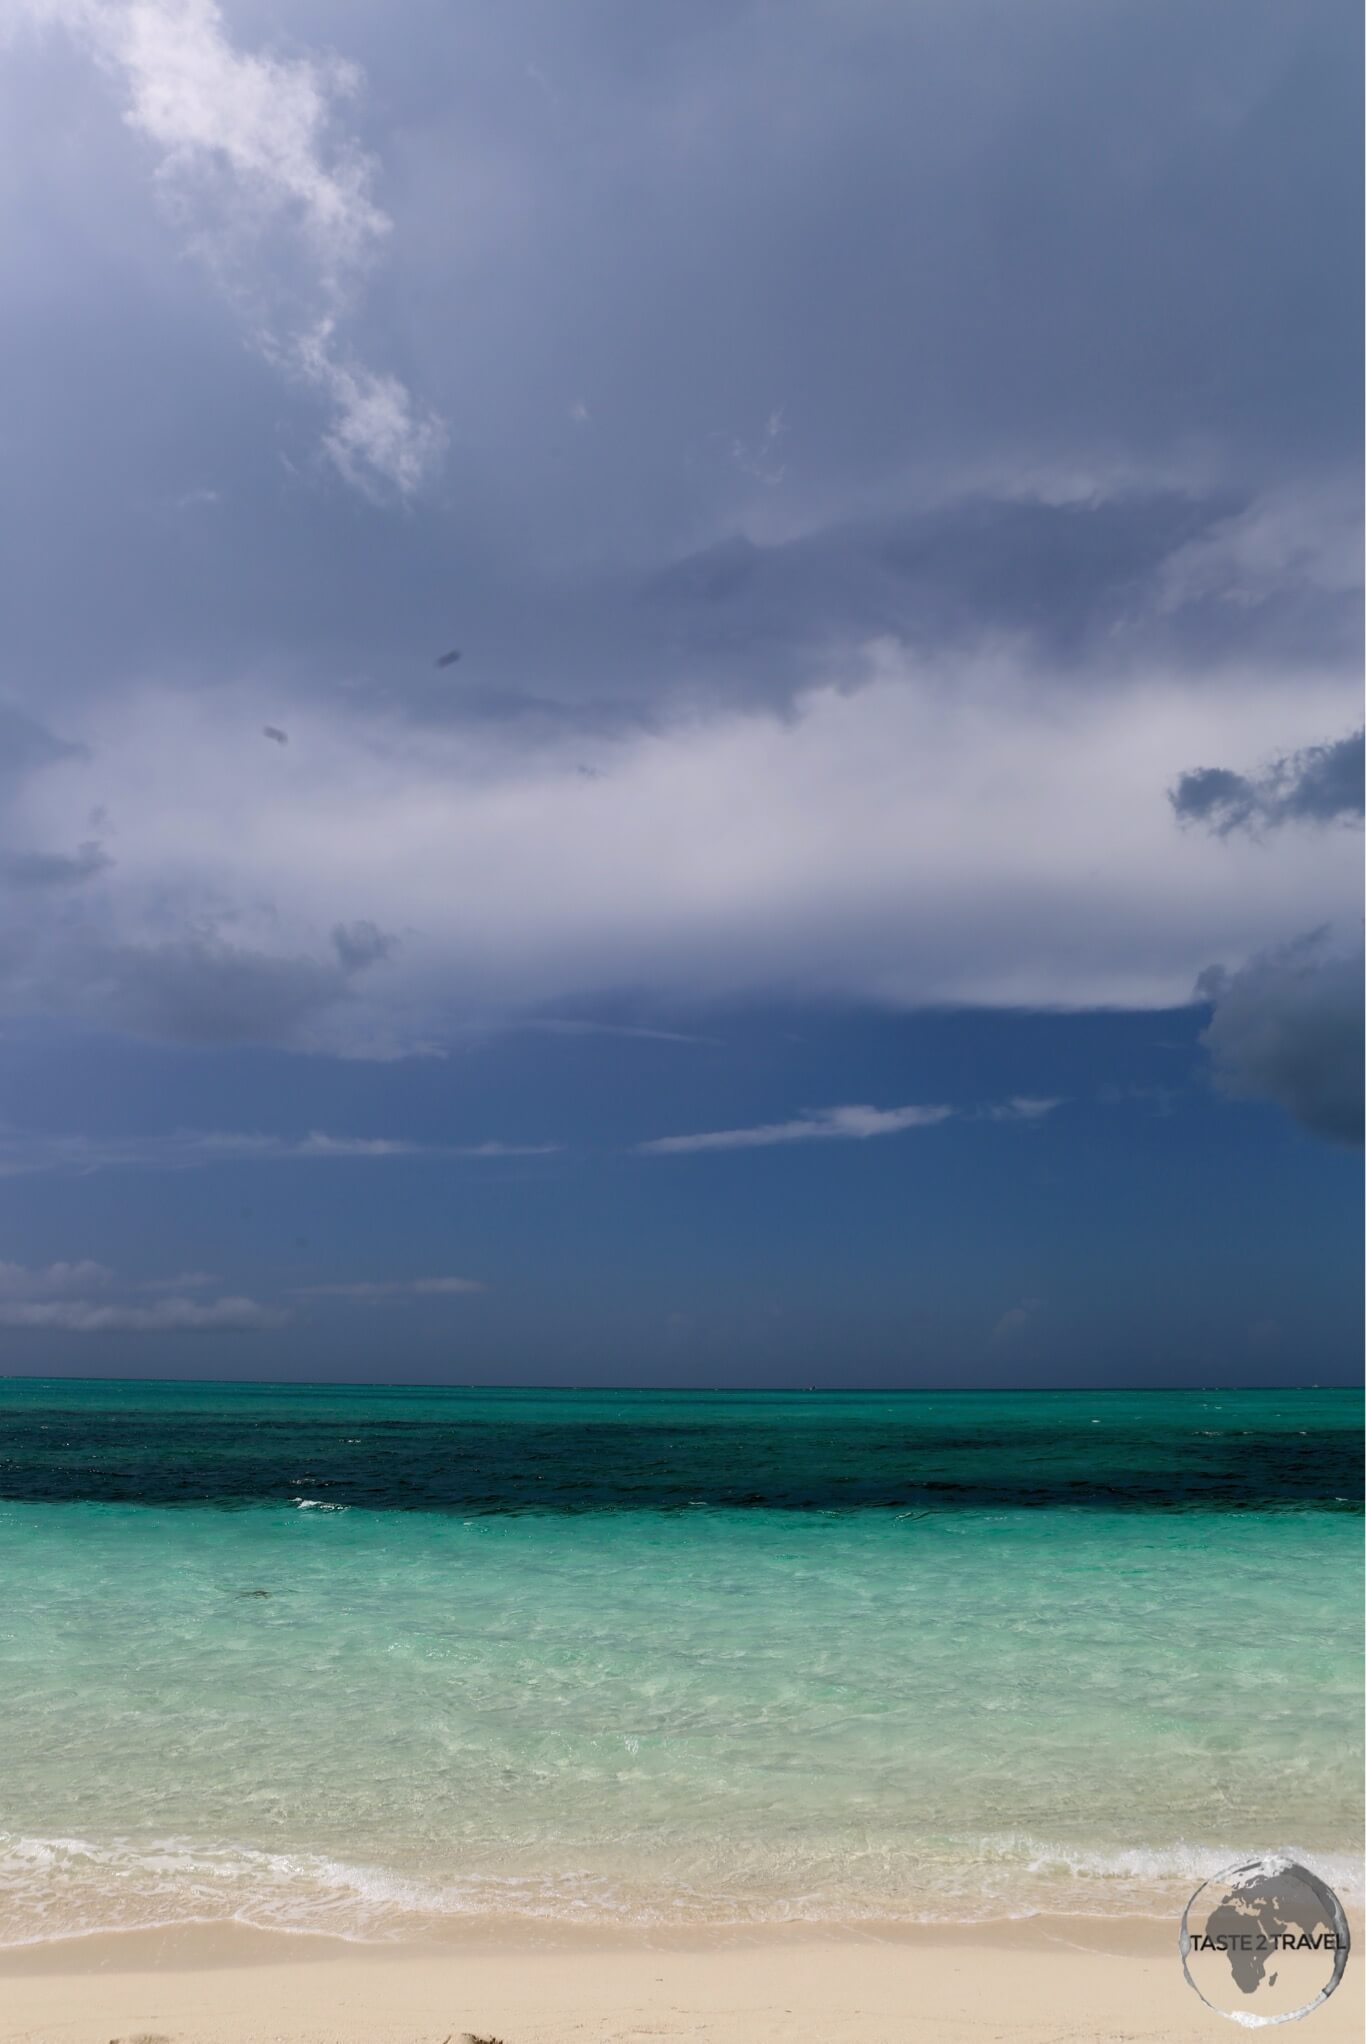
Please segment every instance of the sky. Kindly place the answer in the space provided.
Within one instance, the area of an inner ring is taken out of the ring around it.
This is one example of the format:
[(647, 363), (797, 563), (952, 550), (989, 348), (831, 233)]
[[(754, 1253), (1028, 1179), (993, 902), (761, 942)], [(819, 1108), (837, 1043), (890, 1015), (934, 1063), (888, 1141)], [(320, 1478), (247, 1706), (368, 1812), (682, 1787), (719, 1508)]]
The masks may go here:
[(0, 27), (0, 198), (8, 309), (0, 338), (0, 1373), (584, 1384), (962, 1386), (1355, 1382), (1360, 1356), (1362, 933), (1360, 13), (1337, 0), (459, 0), (10, 0)]

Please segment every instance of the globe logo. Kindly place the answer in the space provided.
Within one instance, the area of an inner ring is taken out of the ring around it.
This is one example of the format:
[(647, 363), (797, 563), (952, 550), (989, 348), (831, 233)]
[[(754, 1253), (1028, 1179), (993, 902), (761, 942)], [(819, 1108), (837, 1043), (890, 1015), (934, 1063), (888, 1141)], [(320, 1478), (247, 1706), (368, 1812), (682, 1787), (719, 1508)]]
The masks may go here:
[(1188, 1903), (1181, 1925), (1180, 1948), (1185, 1978), (1209, 2007), (1248, 2028), (1300, 2020), (1325, 2001), (1343, 1979), (1350, 1943), (1347, 1921), (1337, 1896), (1319, 1877), (1285, 1857), (1270, 1856), (1226, 1870), (1202, 1885)]

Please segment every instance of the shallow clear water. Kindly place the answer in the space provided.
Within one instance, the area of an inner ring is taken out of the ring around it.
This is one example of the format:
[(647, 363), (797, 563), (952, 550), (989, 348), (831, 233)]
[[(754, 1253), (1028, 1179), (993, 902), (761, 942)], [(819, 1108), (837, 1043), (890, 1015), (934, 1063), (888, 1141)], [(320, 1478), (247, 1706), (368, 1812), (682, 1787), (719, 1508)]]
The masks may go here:
[(1352, 1894), (1361, 1832), (1360, 1400), (1343, 1393), (772, 1396), (452, 1393), (10, 1383), (0, 1386), (0, 1717), (0, 1938), (10, 1942), (82, 1927), (223, 1917), (376, 1936), (456, 1928), (487, 1916), (659, 1924), (967, 1918), (1044, 1909), (1179, 1909), (1195, 1881), (1244, 1853), (1292, 1848)]

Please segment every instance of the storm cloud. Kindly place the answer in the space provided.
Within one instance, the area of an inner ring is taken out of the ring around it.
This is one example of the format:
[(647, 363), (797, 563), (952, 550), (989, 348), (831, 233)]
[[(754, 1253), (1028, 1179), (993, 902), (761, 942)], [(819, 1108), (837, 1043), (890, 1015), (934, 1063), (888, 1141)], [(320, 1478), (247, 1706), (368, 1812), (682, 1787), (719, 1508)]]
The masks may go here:
[(345, 998), (352, 973), (369, 961), (362, 958), (276, 955), (214, 935), (191, 936), (153, 944), (83, 944), (78, 940), (57, 950), (46, 966), (41, 990), (45, 1005), (137, 1034), (190, 1043), (290, 1042), (307, 1023)]
[(1215, 1005), (1205, 1037), (1219, 1084), (1230, 1094), (1271, 1100), (1282, 1107), (1310, 1132), (1338, 1143), (1361, 1146), (1363, 1129), (1363, 955), (1334, 951), (1324, 932), (1315, 932), (1253, 961), (1236, 973), (1211, 972), (1204, 977), (1198, 990)]
[[(0, 504), (0, 1318), (6, 1367), (583, 1382), (1215, 1381), (1257, 1371), (1354, 1380), (1360, 1352), (1351, 1158), (1361, 916), (1361, 9), (1351, 0), (591, 0), (12, 0), (0, 9), (0, 231), (5, 243)], [(1243, 1352), (1237, 1329), (1274, 1322), (1288, 1345)], [(1193, 1265), (1189, 1212), (1211, 1219)]]
[(1182, 822), (1199, 822), (1220, 836), (1239, 829), (1252, 831), (1273, 829), (1290, 822), (1327, 823), (1361, 818), (1366, 801), (1366, 753), (1361, 730), (1333, 743), (1312, 746), (1277, 760), (1252, 778), (1225, 768), (1201, 768), (1184, 774), (1169, 795), (1174, 811)]
[(1162, 792), (1213, 829), (1268, 787), (1226, 761), (1229, 728), (1273, 762), (1284, 819), (1321, 817), (1344, 785), (1330, 734), (1355, 717), (1359, 649), (1357, 11), (1344, 0), (982, 4), (733, 0), (567, 9), (552, 0), (416, 0), (404, 10), (288, 0), (269, 17), (243, 0), (22, 0), (0, 37), (0, 200), (9, 302), (0, 355), (13, 422), (0, 489), (6, 703), (0, 714), (0, 1007), (187, 1046), (271, 1044), (385, 1056), (629, 986), (657, 1002), (785, 993), (899, 1004), (1152, 1005), (1179, 999), (1211, 958), (1228, 970), (1360, 902), (1349, 848), (1325, 832), (1173, 831)]
[(111, 863), (99, 842), (88, 840), (79, 845), (73, 854), (42, 852), (15, 852), (0, 856), (0, 878), (12, 886), (23, 888), (66, 887), (90, 879)]
[[(244, 4), (23, 0), (3, 53), (11, 313), (0, 349), (17, 420), (6, 615), (29, 672), (63, 697), (171, 662), (187, 687), (265, 661), (295, 694), (345, 686), (421, 716), (468, 685), (560, 700), (691, 687), (695, 663), (749, 633), (761, 658), (774, 628), (800, 666), (804, 632), (963, 629), (977, 607), (1068, 648), (1128, 631), (1159, 571), (1173, 633), (1202, 652), (1263, 633), (1327, 653), (1351, 630), (1332, 563), (1349, 556), (1353, 490), (1337, 497), (1357, 394), (1356, 10), (1338, 0), (1106, 6), (794, 1), (778, 17), (756, 0), (580, 11), (537, 0), (414, 1), (396, 38), (389, 9), (291, 0), (263, 20)], [(738, 541), (758, 550), (726, 623), (666, 578), (712, 583)], [(465, 651), (457, 680), (432, 675), (431, 660), (452, 643)], [(783, 588), (801, 584), (800, 629), (782, 621)], [(423, 431), (440, 419), (449, 439), (443, 461)]]

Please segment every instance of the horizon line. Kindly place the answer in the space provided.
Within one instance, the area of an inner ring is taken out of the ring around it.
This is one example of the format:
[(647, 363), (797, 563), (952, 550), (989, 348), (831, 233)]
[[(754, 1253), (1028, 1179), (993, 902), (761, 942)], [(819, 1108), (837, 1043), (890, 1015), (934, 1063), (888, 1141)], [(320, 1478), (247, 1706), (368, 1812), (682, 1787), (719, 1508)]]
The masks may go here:
[(597, 1394), (816, 1396), (835, 1395), (899, 1396), (936, 1395), (1121, 1395), (1170, 1393), (1348, 1391), (1366, 1396), (1366, 1383), (1034, 1384), (997, 1385), (963, 1384), (892, 1385), (682, 1385), (590, 1383), (578, 1384), (301, 1378), (218, 1378), (183, 1376), (71, 1374), (52, 1375), (35, 1372), (0, 1372), (0, 1383), (181, 1385), (220, 1388), (240, 1388), (403, 1391), (456, 1391)]

